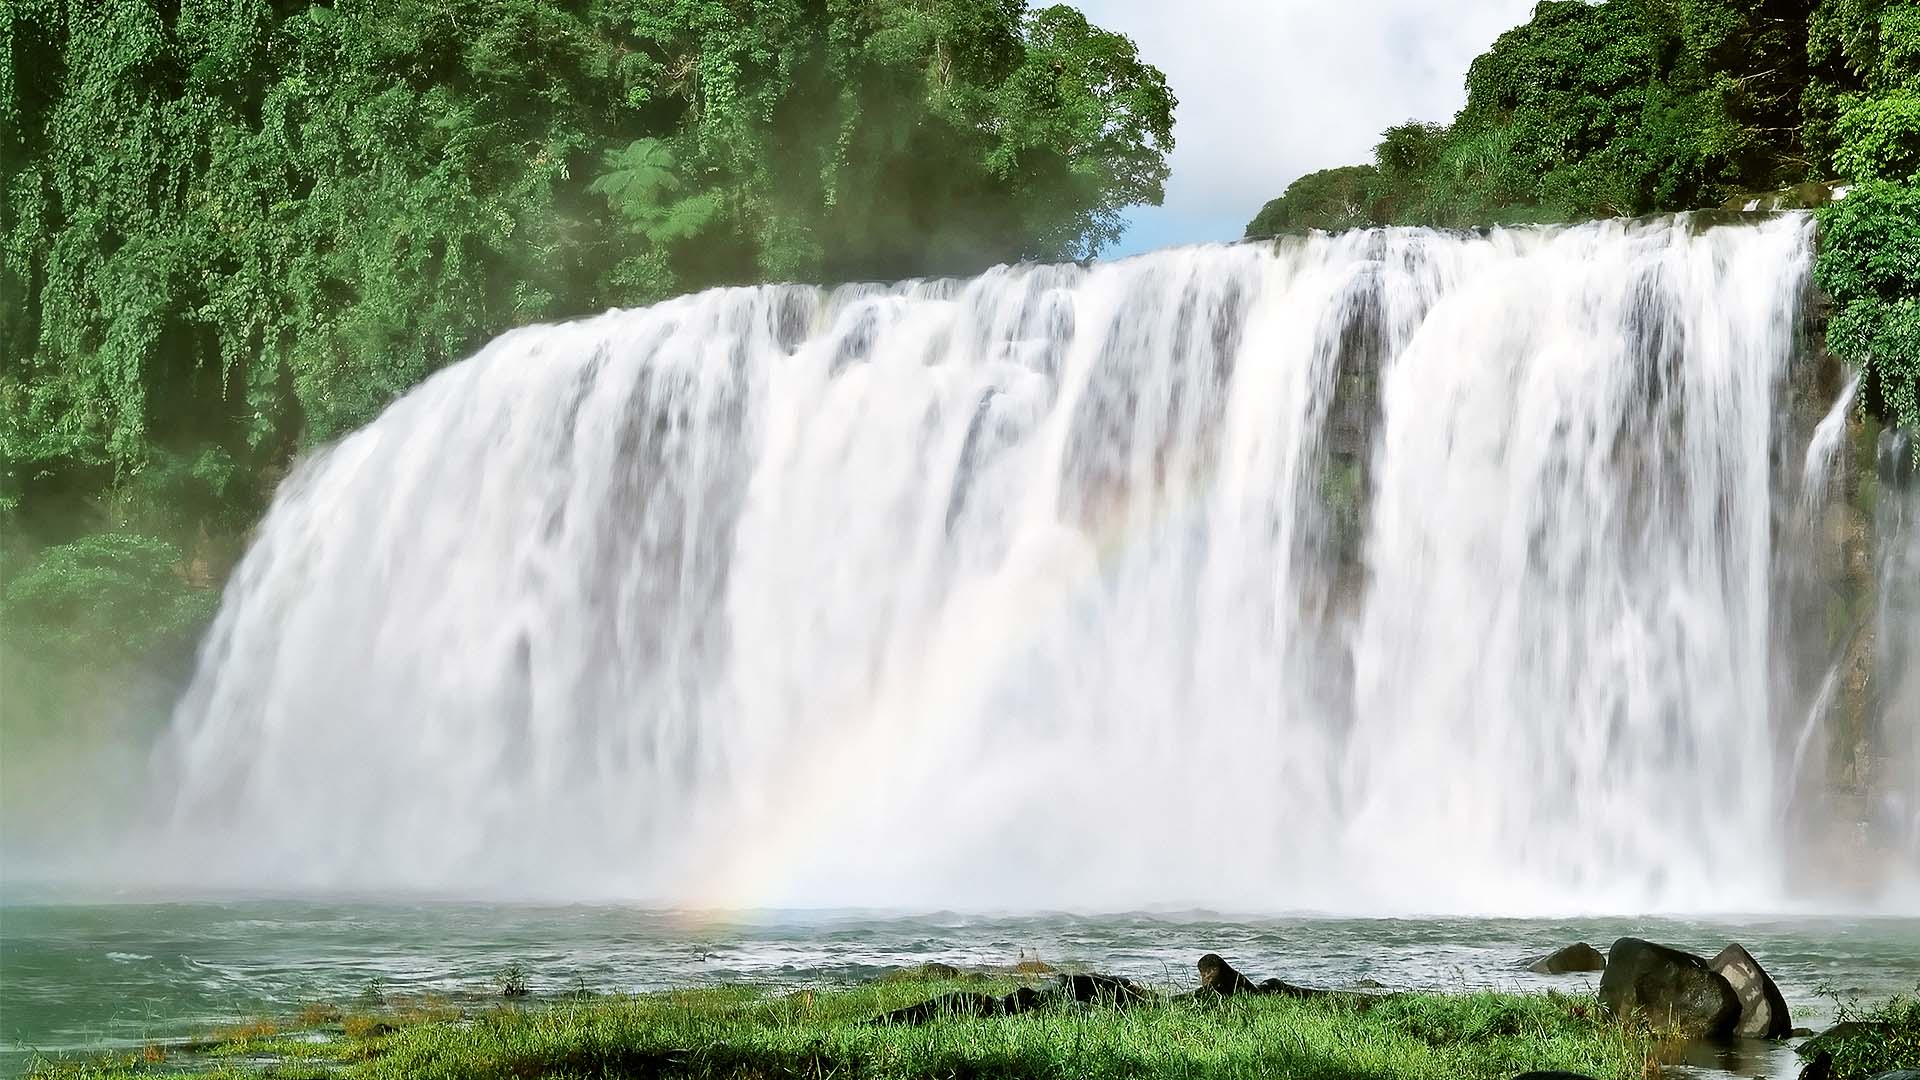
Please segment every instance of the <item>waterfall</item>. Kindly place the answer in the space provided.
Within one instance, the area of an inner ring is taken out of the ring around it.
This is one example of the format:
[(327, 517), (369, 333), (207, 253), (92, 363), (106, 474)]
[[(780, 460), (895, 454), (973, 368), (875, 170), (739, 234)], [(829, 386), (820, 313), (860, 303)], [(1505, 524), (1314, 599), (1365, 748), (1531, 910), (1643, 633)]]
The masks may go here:
[(1859, 371), (1849, 375), (1841, 393), (1825, 417), (1819, 422), (1810, 441), (1804, 460), (1802, 498), (1803, 504), (1811, 511), (1824, 505), (1836, 455), (1846, 440), (1848, 421), (1861, 379)]
[(1880, 487), (1877, 507), (1875, 567), (1876, 722), (1871, 733), (1887, 776), (1881, 779), (1882, 803), (1878, 816), (1908, 874), (1913, 895), (1920, 898), (1920, 469), (1916, 467), (1912, 432), (1882, 432), (1876, 451)]
[(1707, 229), (1686, 218), (1465, 234), (1395, 229), (1170, 251), (1107, 264), (1001, 267), (969, 281), (730, 289), (509, 333), (415, 389), (369, 426), (305, 460), (285, 482), (231, 584), (157, 766), (167, 798), (155, 850), (241, 884), (633, 899), (696, 908), (822, 905), (1479, 912), (1772, 909), (1786, 894), (1779, 774), (1798, 729), (1768, 683), (1779, 390), (1795, 354), (1812, 225), (1802, 214)]

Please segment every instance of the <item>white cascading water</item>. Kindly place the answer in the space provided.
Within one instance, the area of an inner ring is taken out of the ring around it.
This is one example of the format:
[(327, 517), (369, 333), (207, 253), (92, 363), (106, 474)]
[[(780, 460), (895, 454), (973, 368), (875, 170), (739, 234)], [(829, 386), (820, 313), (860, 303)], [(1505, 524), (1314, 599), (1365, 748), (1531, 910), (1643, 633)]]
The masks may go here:
[(1860, 372), (1850, 373), (1838, 398), (1816, 427), (1810, 440), (1803, 464), (1802, 505), (1810, 511), (1823, 507), (1826, 503), (1829, 485), (1833, 475), (1835, 457), (1846, 441), (1853, 406), (1861, 381)]
[(1875, 622), (1877, 725), (1873, 735), (1884, 751), (1884, 766), (1890, 774), (1881, 784), (1882, 813), (1897, 844), (1895, 857), (1905, 859), (1915, 906), (1920, 906), (1920, 474), (1920, 459), (1914, 458), (1914, 434), (1882, 434), (1877, 456), (1882, 481), (1876, 502), (1875, 544)]
[(161, 761), (173, 805), (160, 851), (241, 883), (634, 899), (691, 907), (827, 905), (1481, 912), (1770, 908), (1781, 898), (1779, 750), (1769, 697), (1770, 452), (1809, 259), (1810, 221), (1791, 215), (1703, 231), (1685, 219), (1459, 235), (1404, 229), (1167, 252), (1105, 265), (1001, 268), (973, 280), (880, 287), (730, 289), (507, 335), (427, 383), (289, 478), (232, 583)]

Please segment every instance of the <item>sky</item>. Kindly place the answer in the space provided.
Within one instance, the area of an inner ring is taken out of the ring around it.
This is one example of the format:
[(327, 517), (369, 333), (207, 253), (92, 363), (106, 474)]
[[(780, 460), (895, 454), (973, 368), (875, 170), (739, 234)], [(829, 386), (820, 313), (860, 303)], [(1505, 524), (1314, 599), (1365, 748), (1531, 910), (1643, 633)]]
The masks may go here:
[(1168, 245), (1237, 238), (1262, 205), (1308, 171), (1367, 161), (1382, 129), (1410, 119), (1446, 123), (1463, 102), (1467, 66), (1499, 33), (1526, 20), (1533, 0), (1074, 0), (1094, 24), (1132, 36), (1145, 60), (1163, 70), (1179, 100), (1165, 204), (1130, 211), (1130, 229), (1119, 245), (1102, 255), (1121, 256)]

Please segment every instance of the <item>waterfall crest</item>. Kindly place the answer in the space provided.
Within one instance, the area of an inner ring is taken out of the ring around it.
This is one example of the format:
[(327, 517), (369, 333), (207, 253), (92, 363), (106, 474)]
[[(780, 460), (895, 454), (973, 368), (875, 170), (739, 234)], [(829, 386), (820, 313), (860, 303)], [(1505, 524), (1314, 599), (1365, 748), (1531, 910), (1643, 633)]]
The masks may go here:
[(1796, 353), (1811, 222), (1785, 215), (1710, 229), (1684, 218), (1465, 235), (1399, 229), (1160, 253), (1105, 265), (1000, 268), (968, 281), (722, 290), (507, 335), (432, 379), (289, 477), (232, 583), (163, 753), (169, 850), (217, 849), (237, 881), (628, 898), (692, 907), (836, 905), (1501, 912), (1774, 908), (1783, 896), (1784, 717), (1805, 717), (1769, 680), (1779, 472), (1782, 383)]

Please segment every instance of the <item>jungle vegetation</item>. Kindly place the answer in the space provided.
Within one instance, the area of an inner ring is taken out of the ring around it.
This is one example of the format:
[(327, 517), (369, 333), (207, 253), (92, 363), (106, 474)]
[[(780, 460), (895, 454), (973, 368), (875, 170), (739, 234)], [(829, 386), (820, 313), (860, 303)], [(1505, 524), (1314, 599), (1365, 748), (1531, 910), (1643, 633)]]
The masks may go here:
[(1062, 5), (1034, 10), (1012, 0), (0, 0), (0, 516), (5, 535), (0, 620), (9, 654), (58, 654), (96, 666), (136, 655), (199, 619), (291, 458), (366, 422), (396, 396), (509, 327), (659, 299), (706, 286), (773, 279), (830, 281), (969, 272), (1003, 260), (1083, 258), (1118, 238), (1124, 208), (1161, 200), (1175, 98), (1131, 42)]
[[(1119, 237), (1125, 207), (1160, 200), (1172, 141), (1173, 92), (1130, 42), (1063, 5), (1035, 10), (1011, 0), (0, 0), (0, 443), (0, 653), (102, 668), (191, 637), (292, 457), (364, 423), (400, 393), (505, 329), (724, 283), (774, 279), (849, 280), (965, 272), (999, 261), (1090, 256)], [(1706, 207), (1807, 182), (1851, 185), (1847, 199), (1823, 208), (1817, 278), (1833, 300), (1829, 345), (1865, 372), (1862, 401), (1887, 421), (1920, 423), (1920, 0), (1547, 0), (1471, 65), (1466, 104), (1448, 125), (1410, 122), (1385, 131), (1371, 162), (1303, 176), (1253, 220), (1249, 235), (1394, 223), (1448, 226), (1579, 219)]]
[(1803, 200), (1825, 204), (1828, 185), (1848, 187), (1845, 199), (1820, 209), (1821, 242), (1815, 274), (1835, 305), (1827, 339), (1832, 352), (1862, 369), (1864, 406), (1885, 420), (1920, 428), (1920, 50), (1920, 0), (1544, 0), (1527, 23), (1503, 34), (1468, 70), (1466, 103), (1447, 125), (1411, 121), (1384, 131), (1371, 162), (1304, 175), (1263, 208), (1246, 229), (1249, 237), (1392, 224), (1450, 227), (1565, 221), (1742, 205), (1755, 194), (1816, 183)]

